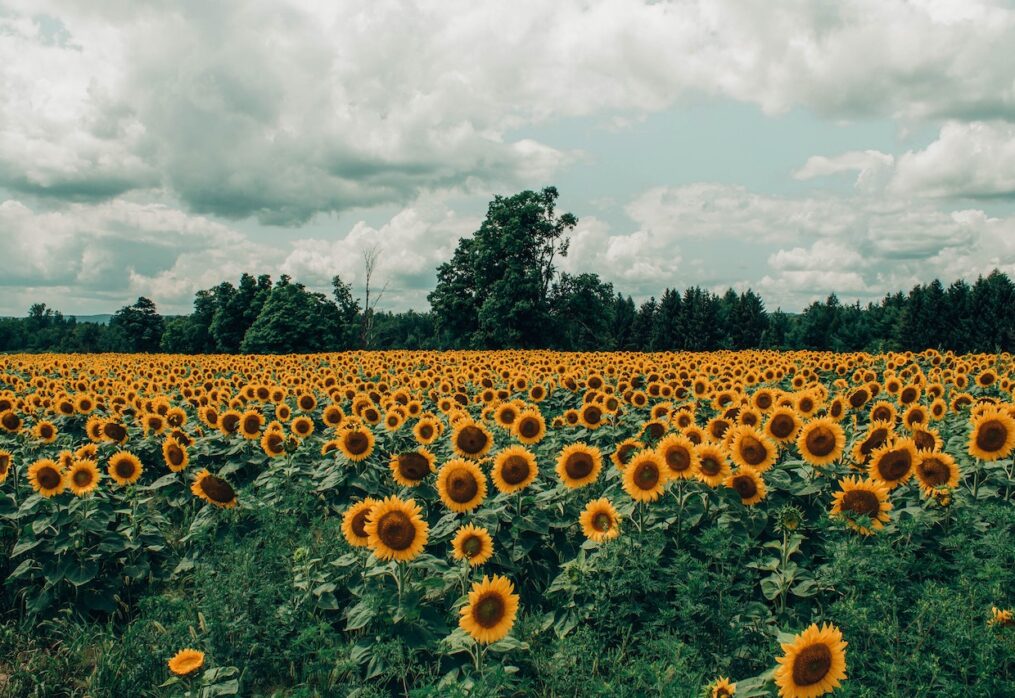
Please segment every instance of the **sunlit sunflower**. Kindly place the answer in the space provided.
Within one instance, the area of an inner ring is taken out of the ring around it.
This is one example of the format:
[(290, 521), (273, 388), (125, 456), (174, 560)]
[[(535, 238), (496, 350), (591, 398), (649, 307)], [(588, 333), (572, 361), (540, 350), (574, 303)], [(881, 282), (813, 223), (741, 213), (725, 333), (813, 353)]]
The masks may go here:
[(710, 692), (707, 698), (732, 698), (736, 692), (736, 684), (731, 682), (727, 677), (720, 677), (708, 686)]
[(812, 420), (803, 425), (796, 440), (798, 450), (802, 459), (814, 466), (821, 466), (830, 464), (839, 459), (842, 455), (845, 444), (845, 434), (841, 425), (833, 419), (827, 417)]
[(455, 560), (467, 560), (471, 567), (480, 566), (491, 558), (493, 554), (493, 539), (485, 528), (475, 526), (470, 523), (459, 528), (452, 542), (452, 552)]
[(491, 448), (493, 444), (493, 436), (483, 424), (471, 421), (464, 421), (454, 426), (451, 436), (452, 445), (456, 454), (463, 458), (478, 458), (486, 454)]
[(715, 488), (721, 485), (731, 474), (731, 468), (725, 454), (719, 446), (709, 443), (705, 443), (695, 447), (695, 461), (697, 465), (695, 472), (695, 476), (710, 487)]
[(342, 522), (342, 532), (349, 545), (355, 547), (367, 547), (369, 543), (369, 537), (365, 528), (370, 513), (377, 500), (367, 497), (362, 501), (354, 504), (345, 511)]
[(829, 624), (819, 627), (814, 624), (794, 637), (792, 642), (782, 643), (783, 656), (777, 658), (778, 666), (775, 671), (774, 680), (779, 689), (781, 698), (815, 698), (835, 690), (846, 677), (846, 645), (839, 629)]
[(888, 512), (894, 507), (888, 500), (889, 490), (885, 484), (872, 478), (847, 477), (838, 481), (840, 491), (835, 493), (830, 516), (844, 519), (848, 526), (864, 535), (871, 535), (882, 528), (889, 520)]
[(427, 445), (432, 443), (437, 439), (440, 434), (440, 424), (434, 419), (430, 417), (424, 417), (419, 419), (413, 429), (413, 435), (417, 442), (423, 445)]
[(879, 400), (871, 408), (869, 412), (870, 421), (881, 421), (894, 425), (897, 418), (897, 410), (894, 404), (884, 400)]
[(293, 419), (289, 427), (292, 434), (299, 439), (303, 439), (313, 434), (315, 427), (313, 419), (306, 415), (302, 415)]
[(531, 484), (538, 474), (538, 468), (535, 456), (523, 446), (517, 445), (502, 449), (494, 459), (491, 475), (494, 485), (500, 493), (513, 493), (523, 490)]
[(915, 464), (919, 458), (915, 444), (912, 439), (896, 439), (892, 444), (881, 447), (872, 453), (868, 470), (871, 477), (885, 484), (891, 490), (908, 480), (913, 474)]
[(237, 505), (237, 494), (231, 485), (223, 479), (211, 474), (207, 469), (203, 469), (196, 476), (191, 488), (193, 494), (203, 500), (218, 507), (229, 509)]
[(203, 652), (195, 649), (182, 649), (173, 656), (168, 662), (168, 667), (172, 673), (178, 676), (186, 676), (194, 673), (202, 668), (205, 662), (205, 656)]
[(58, 428), (51, 422), (43, 420), (35, 424), (31, 431), (32, 434), (36, 439), (45, 444), (49, 444), (54, 442), (58, 435)]
[(662, 460), (668, 471), (667, 478), (688, 479), (693, 477), (697, 468), (697, 457), (694, 444), (685, 436), (681, 434), (670, 434), (658, 442), (655, 448), (656, 452)]
[(257, 440), (261, 435), (261, 430), (264, 424), (264, 416), (260, 411), (254, 410), (248, 410), (242, 414), (238, 430), (241, 435), (246, 439), (251, 440)]
[(601, 405), (594, 403), (588, 403), (581, 408), (579, 412), (579, 423), (589, 429), (597, 429), (605, 424), (605, 413)]
[(374, 449), (375, 439), (373, 432), (367, 427), (363, 425), (356, 425), (342, 430), (339, 436), (339, 449), (348, 460), (355, 462), (363, 461), (371, 455)]
[(495, 575), (491, 578), (484, 577), (481, 581), (473, 583), (468, 599), (468, 603), (461, 609), (459, 627), (463, 629), (478, 643), (489, 644), (504, 638), (511, 630), (518, 610), (519, 596), (515, 594), (513, 585), (506, 577)]
[(174, 437), (170, 436), (163, 441), (162, 450), (163, 458), (168, 468), (174, 472), (180, 472), (186, 468), (189, 463), (189, 454), (186, 448), (181, 444)]
[(623, 489), (635, 500), (641, 502), (649, 502), (654, 501), (662, 495), (666, 483), (669, 478), (668, 469), (655, 449), (645, 449), (634, 455), (623, 473)]
[(435, 471), (436, 458), (431, 452), (424, 448), (420, 448), (412, 451), (408, 451), (392, 455), (389, 465), (394, 480), (403, 486), (414, 487), (422, 483), (429, 474)]
[(445, 505), (452, 511), (461, 513), (473, 510), (483, 502), (487, 493), (487, 485), (486, 476), (475, 462), (463, 459), (451, 459), (439, 468), (437, 475), (437, 488), (440, 496)]
[(95, 462), (91, 460), (75, 460), (65, 475), (66, 485), (76, 496), (84, 496), (92, 492), (97, 488), (101, 475)]
[(989, 409), (972, 418), (968, 446), (968, 451), (971, 456), (986, 461), (992, 461), (1007, 457), (1015, 446), (1015, 420), (1006, 412), (996, 409)]
[(601, 543), (619, 536), (619, 516), (615, 508), (607, 498), (601, 498), (589, 502), (585, 507), (579, 518), (585, 536), (590, 540)]
[(369, 546), (376, 557), (383, 560), (393, 560), (402, 562), (414, 559), (422, 552), (427, 542), (429, 531), (428, 524), (420, 517), (421, 509), (413, 499), (403, 500), (394, 496), (390, 496), (372, 506), (365, 525)]
[(954, 458), (947, 453), (919, 451), (919, 458), (916, 463), (915, 472), (916, 477), (924, 493), (931, 497), (939, 488), (953, 489), (958, 486), (959, 476), (959, 468)]
[(59, 494), (65, 489), (65, 481), (59, 466), (55, 461), (48, 459), (40, 459), (30, 465), (27, 471), (27, 477), (33, 489), (42, 496), (48, 498)]
[(108, 458), (107, 470), (111, 478), (120, 486), (126, 486), (135, 483), (141, 476), (143, 469), (140, 459), (135, 455), (127, 451), (119, 451)]
[(778, 448), (762, 432), (753, 427), (742, 425), (737, 427), (732, 431), (729, 449), (733, 462), (740, 467), (749, 467), (759, 472), (765, 472), (773, 466), (778, 455)]
[(520, 413), (514, 422), (512, 431), (516, 438), (523, 444), (530, 445), (537, 443), (545, 437), (547, 431), (545, 421), (541, 413), (535, 410), (531, 410)]
[(519, 414), (519, 406), (512, 402), (506, 402), (497, 406), (494, 411), (494, 421), (501, 427), (507, 430), (511, 430)]
[(767, 495), (767, 489), (760, 473), (748, 467), (741, 467), (728, 476), (724, 483), (726, 487), (733, 489), (741, 499), (743, 505), (754, 505), (762, 501)]
[(582, 487), (592, 483), (598, 478), (602, 465), (602, 456), (599, 448), (579, 442), (565, 447), (559, 454), (556, 464), (556, 473), (566, 487), (574, 489)]

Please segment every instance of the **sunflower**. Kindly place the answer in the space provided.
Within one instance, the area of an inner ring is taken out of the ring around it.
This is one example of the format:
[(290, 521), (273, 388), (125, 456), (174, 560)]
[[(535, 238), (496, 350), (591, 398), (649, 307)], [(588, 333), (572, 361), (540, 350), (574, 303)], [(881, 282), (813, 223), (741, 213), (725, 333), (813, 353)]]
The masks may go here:
[(440, 433), (439, 422), (431, 417), (424, 417), (417, 422), (413, 429), (413, 435), (416, 441), (423, 445), (428, 445), (437, 439)]
[(775, 669), (774, 680), (779, 689), (781, 698), (815, 698), (830, 692), (837, 688), (846, 677), (846, 663), (845, 648), (848, 644), (843, 641), (841, 631), (828, 623), (819, 628), (815, 623), (794, 638), (792, 642), (782, 643), (783, 655), (776, 660), (780, 666)]
[(4, 449), (0, 449), (0, 483), (3, 483), (7, 478), (13, 461), (13, 457), (11, 452)]
[(107, 440), (117, 444), (121, 445), (127, 441), (128, 435), (126, 427), (114, 420), (110, 420), (105, 422), (102, 428), (103, 437)]
[(237, 432), (240, 428), (243, 418), (243, 414), (234, 409), (230, 409), (220, 415), (218, 422), (218, 428), (224, 435), (228, 436)]
[(869, 412), (870, 421), (882, 421), (894, 425), (897, 418), (897, 409), (892, 403), (882, 400), (880, 400), (873, 405)]
[(41, 459), (30, 465), (27, 472), (28, 479), (34, 490), (44, 497), (49, 498), (61, 493), (65, 487), (65, 481), (57, 463), (49, 459)]
[(762, 432), (753, 427), (742, 425), (733, 430), (731, 434), (730, 450), (732, 459), (738, 467), (749, 467), (759, 472), (765, 472), (773, 466), (778, 455), (778, 449)]
[(721, 448), (713, 444), (705, 443), (695, 447), (695, 453), (696, 465), (695, 476), (710, 487), (715, 488), (724, 482), (731, 474), (731, 468), (727, 459)]
[(389, 465), (394, 480), (403, 486), (412, 487), (419, 485), (429, 474), (435, 471), (435, 456), (425, 448), (414, 450), (392, 455)]
[(915, 463), (920, 459), (913, 439), (897, 439), (890, 445), (886, 445), (872, 453), (869, 468), (869, 473), (871, 477), (887, 485), (890, 490), (905, 482), (912, 476)]
[(623, 488), (635, 501), (646, 502), (654, 501), (662, 495), (665, 485), (669, 477), (668, 468), (659, 454), (653, 449), (644, 449), (631, 458), (630, 462), (623, 474)]
[(987, 625), (991, 627), (1010, 627), (1015, 626), (1015, 613), (1010, 609), (1000, 609), (996, 607), (992, 607), (991, 612), (991, 618), (987, 621)]
[(300, 439), (308, 437), (315, 431), (315, 425), (313, 421), (309, 416), (301, 415), (292, 420), (290, 427), (291, 433)]
[(209, 503), (219, 507), (228, 509), (233, 508), (237, 505), (237, 498), (235, 490), (228, 482), (210, 473), (207, 469), (203, 469), (197, 475), (191, 487), (193, 494)]
[(617, 444), (610, 458), (618, 470), (623, 471), (633, 455), (645, 447), (645, 444), (636, 438), (630, 437)]
[(491, 473), (492, 480), (498, 491), (505, 494), (521, 491), (532, 483), (538, 474), (538, 468), (535, 456), (523, 446), (517, 445), (502, 449), (495, 457)]
[(512, 431), (516, 438), (523, 444), (530, 445), (537, 443), (545, 436), (547, 431), (545, 421), (541, 413), (536, 410), (530, 410), (520, 414), (515, 421), (513, 427)]
[(349, 545), (355, 547), (368, 547), (369, 537), (366, 531), (365, 526), (374, 505), (378, 503), (375, 499), (368, 497), (362, 501), (354, 504), (345, 511), (342, 522), (342, 532)]
[(604, 424), (604, 411), (601, 405), (590, 403), (582, 407), (579, 413), (579, 423), (589, 429), (596, 429)]
[(601, 498), (589, 502), (585, 507), (579, 518), (585, 536), (590, 540), (601, 543), (619, 536), (619, 516), (615, 508), (607, 498)]
[(422, 552), (427, 541), (429, 529), (428, 524), (420, 517), (421, 509), (413, 499), (403, 500), (395, 496), (391, 496), (374, 504), (367, 517), (364, 529), (368, 537), (368, 544), (375, 556), (383, 560), (394, 560), (400, 562), (412, 560)]
[(0, 411), (0, 428), (6, 431), (14, 433), (18, 432), (22, 427), (22, 421), (19, 415), (12, 410), (8, 409), (6, 410)]
[(257, 440), (261, 435), (261, 431), (265, 420), (263, 415), (260, 411), (254, 410), (249, 410), (243, 413), (240, 421), (238, 431), (245, 439), (252, 440)]
[(959, 469), (954, 458), (950, 454), (935, 452), (921, 452), (915, 466), (915, 475), (922, 489), (928, 496), (932, 496), (935, 490), (942, 488), (954, 488), (958, 485), (959, 477)]
[(451, 439), (455, 453), (463, 458), (479, 458), (486, 454), (493, 445), (493, 436), (484, 425), (470, 420), (461, 422), (455, 426), (452, 432)]
[(935, 429), (927, 427), (918, 427), (913, 430), (912, 437), (916, 446), (919, 451), (940, 451), (943, 444), (943, 441), (938, 431)]
[(874, 421), (870, 423), (863, 439), (855, 443), (851, 453), (853, 460), (862, 465), (868, 462), (872, 453), (892, 441), (894, 437), (893, 427), (890, 423)]
[(452, 542), (452, 549), (454, 560), (467, 560), (471, 567), (480, 566), (491, 558), (493, 554), (493, 539), (485, 528), (475, 526), (470, 523), (459, 528)]
[(32, 429), (31, 433), (40, 441), (45, 444), (50, 444), (54, 442), (58, 435), (58, 431), (55, 425), (51, 422), (44, 420), (38, 422)]
[(1015, 420), (1006, 412), (996, 409), (989, 409), (976, 416), (971, 421), (972, 427), (970, 433), (968, 445), (968, 451), (970, 455), (985, 461), (992, 461), (1007, 457), (1015, 446)]
[(189, 454), (185, 447), (175, 438), (170, 436), (163, 442), (162, 449), (164, 460), (168, 468), (174, 472), (180, 472), (186, 468), (189, 463)]
[(205, 656), (203, 652), (193, 649), (182, 649), (173, 656), (168, 662), (168, 666), (171, 672), (178, 676), (185, 676), (194, 673), (203, 667), (205, 660)]
[[(681, 434), (672, 434), (667, 436), (658, 443), (654, 449), (666, 467), (667, 471), (667, 479), (688, 479), (694, 476), (697, 465), (694, 444), (685, 436)], [(633, 460), (637, 455), (633, 455), (629, 460)]]
[(599, 448), (578, 442), (565, 447), (559, 454), (556, 465), (556, 473), (566, 487), (573, 489), (579, 488), (592, 483), (598, 478), (602, 465), (602, 457)]
[(495, 575), (491, 578), (483, 577), (482, 581), (474, 582), (468, 597), (468, 603), (461, 609), (459, 627), (463, 629), (478, 643), (489, 644), (504, 638), (510, 631), (514, 623), (518, 608), (519, 596), (515, 594), (513, 585), (506, 577)]
[(84, 496), (90, 493), (96, 489), (101, 475), (95, 462), (91, 460), (78, 460), (73, 462), (68, 472), (64, 475), (66, 482), (66, 486), (77, 496)]
[(343, 430), (339, 438), (339, 449), (348, 460), (355, 462), (363, 461), (371, 455), (373, 451), (375, 440), (373, 432), (367, 427), (363, 425), (353, 425)]
[(127, 451), (118, 451), (109, 458), (107, 468), (109, 474), (118, 485), (125, 486), (135, 483), (141, 476), (143, 469), (140, 459), (135, 455)]
[(480, 505), (486, 497), (487, 491), (487, 483), (485, 475), (475, 462), (463, 459), (452, 459), (443, 464), (437, 474), (437, 487), (439, 495), (444, 503), (451, 511), (459, 513), (471, 511)]
[(772, 411), (764, 427), (765, 435), (779, 443), (789, 443), (796, 437), (801, 425), (800, 419), (794, 409), (787, 407), (779, 407)]
[(821, 466), (830, 464), (839, 459), (842, 455), (845, 444), (845, 434), (841, 425), (833, 419), (826, 417), (809, 421), (802, 428), (797, 438), (796, 442), (799, 453), (804, 460), (814, 466)]
[[(278, 430), (270, 429), (261, 434), (260, 445), (265, 454), (272, 458), (281, 457), (285, 452), (285, 436), (284, 432)], [(339, 448), (337, 439), (327, 443), (333, 445), (335, 451)], [(323, 448), (322, 455), (324, 455)]]
[(709, 685), (709, 691), (708, 698), (732, 698), (736, 692), (736, 684), (730, 682), (727, 677), (719, 677)]
[[(870, 478), (847, 477), (839, 481), (840, 491), (835, 493), (830, 516), (843, 518), (849, 527), (865, 535), (871, 535), (889, 521), (888, 513), (894, 506), (888, 501), (889, 489), (883, 482)], [(856, 517), (868, 517), (869, 525), (864, 521), (857, 522)]]
[(727, 477), (724, 484), (737, 492), (743, 505), (755, 505), (764, 499), (767, 495), (767, 489), (759, 472), (749, 467), (741, 467)]

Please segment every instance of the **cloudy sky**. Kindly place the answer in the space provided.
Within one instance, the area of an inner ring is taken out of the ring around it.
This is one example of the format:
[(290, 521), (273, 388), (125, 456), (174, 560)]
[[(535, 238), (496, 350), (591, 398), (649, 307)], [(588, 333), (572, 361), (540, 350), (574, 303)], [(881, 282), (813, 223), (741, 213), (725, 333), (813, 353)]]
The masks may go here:
[(72, 315), (109, 312), (141, 295), (152, 297), (164, 313), (187, 312), (195, 291), (246, 271), (289, 275), (321, 288), (335, 272), (360, 285), (363, 249), (383, 246), (378, 278), (389, 281), (386, 307), (424, 309), (436, 265), (480, 223), (490, 197), (555, 184), (562, 208), (580, 217), (565, 270), (595, 271), (638, 300), (668, 287), (755, 288), (771, 306), (794, 310), (831, 292), (863, 301), (934, 278), (973, 278), (996, 267), (1015, 274), (1015, 6), (976, 0), (594, 1), (307, 1), (0, 0), (0, 314), (22, 314), (39, 299)]

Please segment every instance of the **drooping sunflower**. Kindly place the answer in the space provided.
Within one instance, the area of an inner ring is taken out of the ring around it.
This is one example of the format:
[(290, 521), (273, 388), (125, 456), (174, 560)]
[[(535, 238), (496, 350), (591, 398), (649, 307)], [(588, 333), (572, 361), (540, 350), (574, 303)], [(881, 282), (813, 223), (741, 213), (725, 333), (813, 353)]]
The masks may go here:
[(696, 452), (694, 444), (685, 436), (681, 434), (670, 434), (661, 440), (656, 446), (655, 450), (666, 466), (668, 478), (686, 479), (693, 478), (698, 465)]
[(602, 456), (599, 448), (578, 442), (565, 447), (560, 453), (556, 463), (556, 473), (566, 487), (576, 489), (590, 484), (598, 478), (602, 465)]
[(485, 528), (468, 524), (460, 527), (452, 541), (452, 552), (455, 560), (467, 560), (471, 567), (480, 566), (491, 558), (493, 554), (493, 539)]
[(204, 653), (198, 650), (189, 648), (180, 650), (172, 658), (168, 660), (168, 667), (172, 673), (178, 676), (186, 676), (192, 674), (200, 669), (204, 666), (205, 658)]
[(456, 454), (463, 458), (479, 458), (485, 455), (493, 445), (493, 437), (485, 425), (470, 420), (461, 422), (453, 428), (451, 436), (452, 445)]
[(345, 511), (342, 522), (342, 532), (349, 545), (355, 547), (367, 547), (369, 543), (369, 538), (365, 527), (371, 511), (377, 500), (367, 497), (362, 501), (354, 504)]
[(778, 449), (762, 432), (753, 427), (742, 425), (737, 427), (732, 431), (730, 445), (731, 458), (738, 467), (749, 467), (759, 472), (765, 472), (773, 466), (778, 455)]
[(523, 444), (530, 445), (537, 443), (545, 437), (547, 431), (545, 421), (541, 413), (536, 410), (529, 410), (519, 414), (514, 423), (512, 431), (516, 438)]
[[(861, 479), (857, 477), (845, 477), (838, 482), (841, 491), (835, 493), (830, 516), (844, 519), (848, 526), (864, 535), (871, 535), (882, 528), (889, 520), (888, 512), (894, 507), (888, 500), (889, 490), (885, 484), (872, 478)], [(867, 517), (869, 524), (864, 520), (857, 520), (857, 517)]]
[(985, 410), (972, 418), (968, 446), (968, 451), (971, 456), (986, 461), (992, 461), (1007, 457), (1015, 447), (1015, 420), (1007, 412), (994, 408)]
[(846, 676), (846, 644), (839, 629), (829, 624), (820, 627), (813, 623), (809, 628), (794, 637), (792, 641), (782, 644), (783, 655), (777, 658), (778, 665), (774, 677), (782, 698), (816, 698), (837, 689)]
[(135, 483), (140, 477), (143, 471), (143, 467), (139, 458), (133, 453), (126, 451), (119, 451), (110, 457), (108, 461), (107, 470), (111, 478), (120, 486), (126, 486)]
[(223, 479), (211, 474), (207, 469), (203, 469), (196, 476), (191, 488), (193, 494), (203, 500), (218, 507), (229, 509), (234, 508), (237, 504), (237, 494), (231, 485)]
[(493, 482), (498, 491), (502, 493), (513, 493), (523, 490), (533, 482), (538, 474), (538, 468), (535, 456), (523, 446), (515, 445), (502, 450), (495, 456), (491, 474)]
[(13, 460), (13, 456), (11, 452), (4, 449), (0, 449), (0, 485), (7, 479)]
[(475, 462), (464, 459), (451, 459), (439, 468), (437, 475), (437, 488), (440, 496), (445, 505), (452, 511), (461, 513), (473, 510), (483, 502), (487, 493), (487, 485), (486, 476)]
[(180, 472), (186, 468), (189, 463), (189, 454), (186, 448), (181, 444), (174, 437), (170, 436), (165, 439), (162, 446), (162, 451), (165, 463), (170, 470), (174, 472)]
[(715, 488), (722, 484), (731, 474), (731, 467), (723, 451), (719, 446), (709, 443), (705, 443), (695, 447), (695, 454), (697, 467), (695, 471), (695, 476), (710, 487)]
[(49, 498), (61, 493), (65, 487), (65, 480), (58, 464), (50, 459), (40, 459), (30, 465), (27, 471), (27, 477), (33, 489), (43, 497)]
[(342, 430), (339, 439), (339, 449), (348, 460), (355, 462), (363, 461), (371, 455), (374, 449), (375, 439), (373, 432), (364, 425), (356, 424)]
[(436, 458), (430, 451), (424, 448), (419, 448), (415, 450), (393, 454), (390, 460), (389, 465), (394, 480), (403, 486), (414, 487), (422, 483), (429, 474), (435, 471)]
[(66, 485), (76, 496), (84, 496), (92, 492), (97, 488), (101, 475), (95, 462), (91, 460), (75, 460), (65, 475)]
[(615, 508), (607, 498), (601, 498), (589, 502), (585, 507), (579, 518), (585, 536), (590, 540), (600, 543), (618, 537), (620, 532), (619, 527), (619, 516)]
[(767, 495), (767, 488), (760, 473), (748, 467), (742, 467), (728, 475), (724, 484), (735, 491), (741, 499), (742, 504), (752, 506), (762, 501)]
[(400, 562), (412, 560), (422, 552), (427, 542), (429, 531), (428, 524), (420, 517), (421, 509), (413, 499), (403, 500), (395, 496), (390, 496), (373, 505), (367, 517), (365, 527), (369, 546), (376, 557), (383, 560), (394, 560)]
[(641, 502), (649, 502), (654, 501), (662, 495), (666, 483), (669, 477), (667, 467), (655, 449), (645, 449), (634, 455), (623, 474), (623, 489), (635, 500)]
[(872, 453), (892, 441), (894, 437), (893, 426), (887, 422), (880, 422), (876, 421), (870, 423), (865, 436), (854, 444), (851, 454), (854, 461), (861, 465), (867, 464)]
[(922, 489), (928, 496), (932, 496), (935, 490), (942, 488), (954, 489), (958, 485), (959, 477), (959, 468), (954, 458), (946, 453), (921, 451), (915, 467), (915, 475)]
[(919, 457), (915, 444), (912, 439), (896, 439), (892, 444), (884, 446), (871, 453), (871, 461), (868, 469), (871, 477), (885, 484), (891, 490), (908, 480), (913, 474), (914, 466)]
[(796, 440), (797, 447), (801, 457), (811, 465), (820, 466), (831, 464), (842, 456), (845, 444), (845, 434), (841, 425), (833, 419), (827, 417), (812, 420), (804, 424)]
[(506, 577), (495, 575), (491, 578), (484, 577), (481, 581), (474, 583), (468, 597), (468, 602), (460, 611), (459, 627), (464, 630), (478, 643), (489, 644), (504, 638), (510, 631), (514, 623), (518, 608), (519, 596), (515, 594), (513, 585)]

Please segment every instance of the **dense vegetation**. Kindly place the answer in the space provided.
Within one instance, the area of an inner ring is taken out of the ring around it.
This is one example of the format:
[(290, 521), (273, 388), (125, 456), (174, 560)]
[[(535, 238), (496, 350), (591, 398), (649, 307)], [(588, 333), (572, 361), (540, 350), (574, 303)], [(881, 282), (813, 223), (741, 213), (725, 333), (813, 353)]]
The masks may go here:
[[(685, 696), (718, 695), (722, 676), (736, 683), (736, 696), (811, 695), (930, 697), (1011, 695), (1015, 671), (1015, 480), (1012, 355), (783, 353), (765, 352), (584, 354), (452, 351), (324, 354), (282, 357), (106, 355), (0, 356), (0, 696), (272, 695), (277, 696)], [(504, 578), (497, 605), (471, 594), (489, 574)]]
[(108, 325), (78, 322), (38, 303), (25, 318), (0, 319), (0, 351), (227, 353), (274, 353), (409, 348), (548, 348), (573, 351), (621, 350), (664, 351), (770, 348), (846, 351), (920, 351), (929, 347), (966, 353), (1015, 350), (1015, 284), (998, 270), (969, 284), (961, 279), (946, 287), (938, 280), (887, 296), (877, 303), (844, 305), (834, 295), (795, 314), (767, 310), (762, 297), (750, 290), (717, 295), (703, 288), (669, 289), (639, 305), (594, 273), (560, 274), (553, 262), (568, 253), (568, 233), (578, 221), (572, 214), (555, 214), (556, 189), (495, 198), (479, 231), (460, 242), (451, 259), (438, 267), (436, 288), (428, 295), (431, 311), (394, 313), (368, 308), (339, 277), (334, 277), (330, 296), (313, 291), (286, 276), (274, 282), (269, 276), (244, 274), (235, 286), (228, 281), (197, 293), (191, 315), (162, 319), (152, 301), (144, 297), (117, 312)]

